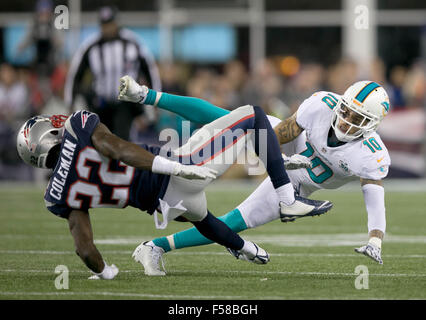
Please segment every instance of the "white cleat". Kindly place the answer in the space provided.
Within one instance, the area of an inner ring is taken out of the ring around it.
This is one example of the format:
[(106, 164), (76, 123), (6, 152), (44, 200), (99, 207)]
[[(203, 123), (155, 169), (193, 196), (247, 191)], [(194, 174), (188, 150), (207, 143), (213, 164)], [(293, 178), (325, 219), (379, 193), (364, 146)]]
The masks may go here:
[[(166, 252), (162, 248), (154, 245), (147, 245), (148, 242), (144, 242), (137, 247), (134, 251), (132, 255), (135, 261), (141, 263), (144, 268), (144, 273), (149, 276), (165, 276), (166, 274), (164, 267), (164, 262), (163, 264), (162, 255)], [(160, 265), (160, 260), (161, 262), (161, 268)]]
[(236, 250), (229, 248), (226, 249), (236, 258), (240, 260), (243, 260), (258, 264), (265, 264), (269, 262), (270, 261), (270, 257), (268, 253), (263, 249), (254, 243), (252, 241), (252, 243), (256, 249), (256, 253), (254, 256), (247, 253), (245, 253), (241, 250)]
[(286, 205), (282, 202), (280, 202), (280, 217), (282, 222), (291, 222), (299, 218), (309, 216), (318, 216), (324, 214), (332, 208), (333, 204), (329, 201), (314, 200), (296, 196), (294, 203), (290, 205)]

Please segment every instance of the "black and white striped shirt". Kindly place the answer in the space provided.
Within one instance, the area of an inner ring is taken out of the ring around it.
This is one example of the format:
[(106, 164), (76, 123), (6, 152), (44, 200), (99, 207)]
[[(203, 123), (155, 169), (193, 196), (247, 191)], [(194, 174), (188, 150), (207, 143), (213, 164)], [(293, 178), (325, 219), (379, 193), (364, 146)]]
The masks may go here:
[(106, 101), (117, 102), (119, 82), (120, 77), (127, 75), (131, 75), (136, 81), (141, 77), (145, 79), (149, 87), (157, 91), (161, 91), (161, 82), (157, 66), (153, 57), (148, 48), (138, 42), (136, 35), (129, 30), (121, 29), (117, 37), (110, 39), (103, 39), (100, 34), (92, 37), (82, 44), (73, 57), (70, 66), (65, 87), (65, 101), (67, 105), (71, 107), (75, 96), (78, 92), (78, 87), (86, 71), (89, 69), (93, 76), (92, 89), (97, 97), (101, 98)]

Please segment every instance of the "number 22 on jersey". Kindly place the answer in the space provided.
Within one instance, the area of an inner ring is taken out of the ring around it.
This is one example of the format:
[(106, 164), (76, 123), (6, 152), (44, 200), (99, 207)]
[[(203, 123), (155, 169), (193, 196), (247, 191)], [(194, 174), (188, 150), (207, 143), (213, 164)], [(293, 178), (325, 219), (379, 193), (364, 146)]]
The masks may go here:
[[(135, 168), (126, 165), (120, 162), (118, 165), (120, 170), (115, 170), (111, 169), (112, 160), (102, 156), (93, 147), (85, 147), (79, 154), (76, 165), (76, 169), (79, 179), (72, 184), (69, 189), (67, 200), (68, 206), (75, 208), (82, 208), (83, 202), (82, 197), (90, 199), (90, 208), (103, 207), (123, 208), (127, 205), (129, 198), (129, 191), (131, 183), (133, 179)], [(92, 170), (97, 170), (95, 176), (92, 175)]]

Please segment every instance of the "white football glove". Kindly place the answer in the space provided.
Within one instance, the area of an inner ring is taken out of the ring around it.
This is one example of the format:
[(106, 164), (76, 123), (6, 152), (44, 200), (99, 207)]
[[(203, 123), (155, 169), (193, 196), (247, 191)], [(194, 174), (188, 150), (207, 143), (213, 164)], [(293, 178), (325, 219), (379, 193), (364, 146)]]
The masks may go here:
[(295, 154), (289, 157), (285, 156), (287, 155), (282, 154), (284, 161), (285, 168), (288, 170), (293, 170), (303, 168), (312, 168), (312, 164), (310, 160), (306, 157), (299, 154)]
[(188, 165), (184, 165), (176, 161), (173, 161), (158, 155), (153, 160), (152, 168), (152, 172), (162, 174), (179, 176), (188, 179), (204, 179), (208, 178), (215, 179), (218, 172), (205, 166)]
[(130, 76), (126, 75), (121, 78), (120, 79), (119, 93), (118, 100), (124, 101), (128, 101), (130, 102), (143, 104), (148, 94), (149, 90), (145, 85), (140, 85)]
[(366, 245), (358, 248), (355, 248), (355, 252), (363, 254), (372, 259), (380, 264), (384, 264), (383, 263), (381, 256), (381, 248), (375, 244), (369, 241), (370, 242)]
[(116, 264), (113, 264), (110, 266), (104, 261), (105, 266), (103, 271), (100, 273), (94, 273), (93, 271), (93, 275), (87, 279), (94, 280), (102, 279), (107, 280), (111, 280), (118, 274), (119, 270), (115, 265)]
[(173, 173), (171, 174), (178, 176), (188, 179), (205, 179), (207, 178), (216, 179), (218, 171), (208, 168), (208, 167), (192, 165), (183, 165), (179, 163), (176, 163), (176, 166)]

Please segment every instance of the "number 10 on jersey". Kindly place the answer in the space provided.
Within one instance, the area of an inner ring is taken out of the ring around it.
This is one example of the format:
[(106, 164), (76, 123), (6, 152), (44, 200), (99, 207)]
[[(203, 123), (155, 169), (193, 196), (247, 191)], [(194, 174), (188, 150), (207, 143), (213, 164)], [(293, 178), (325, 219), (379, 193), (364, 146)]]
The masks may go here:
[[(333, 172), (330, 167), (328, 167), (319, 157), (315, 157), (311, 159), (312, 164), (312, 168), (307, 168), (308, 173), (313, 182), (320, 184), (324, 182), (328, 179), (333, 175)], [(309, 142), (306, 142), (307, 149), (299, 154), (309, 158), (313, 156), (314, 154), (314, 150)], [(319, 175), (315, 174), (313, 170), (320, 166), (323, 170)]]

